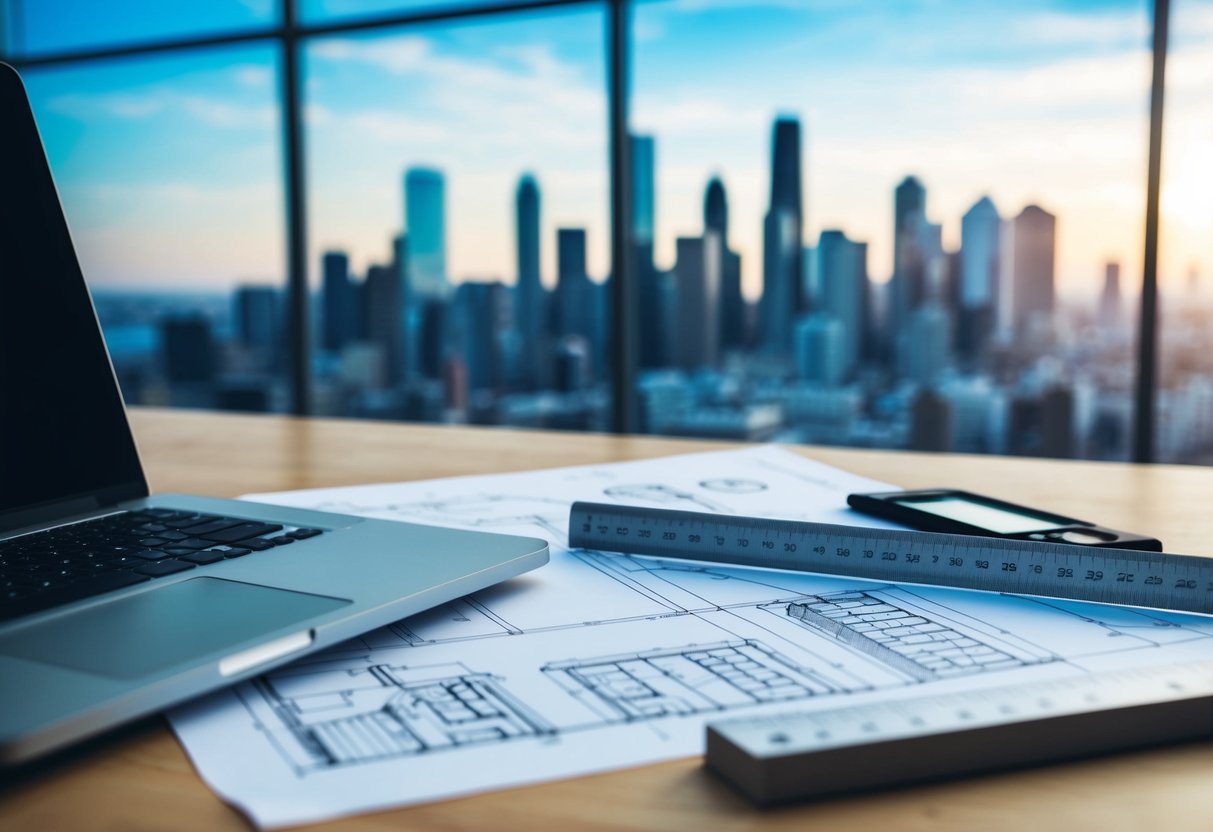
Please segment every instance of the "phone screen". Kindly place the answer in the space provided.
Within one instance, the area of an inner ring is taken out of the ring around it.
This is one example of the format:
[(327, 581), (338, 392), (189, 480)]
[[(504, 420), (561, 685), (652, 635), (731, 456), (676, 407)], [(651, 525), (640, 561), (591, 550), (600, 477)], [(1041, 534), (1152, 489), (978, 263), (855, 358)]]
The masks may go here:
[(1057, 528), (1056, 522), (1026, 513), (1019, 513), (952, 495), (935, 498), (902, 500), (897, 501), (900, 505), (957, 521), (998, 534), (1013, 534)]

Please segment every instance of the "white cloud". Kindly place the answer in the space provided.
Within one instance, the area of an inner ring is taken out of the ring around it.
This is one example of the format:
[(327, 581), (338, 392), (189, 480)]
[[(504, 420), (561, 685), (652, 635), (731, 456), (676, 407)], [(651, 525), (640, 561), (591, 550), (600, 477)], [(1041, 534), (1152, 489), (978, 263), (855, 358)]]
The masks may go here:
[(185, 114), (204, 124), (225, 128), (240, 128), (273, 124), (277, 113), (276, 107), (271, 104), (256, 106), (236, 104), (222, 98), (178, 93), (174, 91), (159, 90), (140, 94), (115, 93), (111, 94), (67, 94), (55, 97), (48, 102), (48, 107), (54, 111), (82, 121), (111, 120), (142, 120), (169, 114)]

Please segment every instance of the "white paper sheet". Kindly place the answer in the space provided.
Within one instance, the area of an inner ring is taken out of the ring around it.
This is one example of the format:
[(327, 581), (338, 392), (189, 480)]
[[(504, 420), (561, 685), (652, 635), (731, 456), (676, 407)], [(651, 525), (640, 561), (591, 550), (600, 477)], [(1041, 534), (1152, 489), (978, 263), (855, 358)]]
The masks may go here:
[(830, 707), (849, 702), (1184, 660), (1213, 654), (1213, 621), (1207, 618), (861, 581), (568, 550), (566, 524), (571, 501), (584, 500), (873, 525), (845, 508), (846, 493), (890, 488), (773, 447), (506, 475), (257, 495), (263, 501), (371, 516), (545, 537), (551, 545), (552, 563), (509, 582), (386, 627), (171, 713), (171, 723), (206, 782), (263, 827), (300, 824), (358, 812), (609, 770), (702, 753), (705, 723), (723, 717), (774, 709)]

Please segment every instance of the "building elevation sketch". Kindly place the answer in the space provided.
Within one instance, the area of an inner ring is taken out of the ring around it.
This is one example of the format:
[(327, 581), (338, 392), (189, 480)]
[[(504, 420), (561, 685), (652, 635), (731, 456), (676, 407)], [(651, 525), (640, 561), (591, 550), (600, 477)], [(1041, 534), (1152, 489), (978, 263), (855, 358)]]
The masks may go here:
[(845, 508), (847, 493), (890, 489), (771, 446), (666, 459), (504, 475), (263, 495), (258, 500), (402, 520), (546, 537), (553, 560), (540, 570), (365, 635), (172, 713), (171, 722), (206, 782), (262, 826), (293, 825), (361, 811), (701, 754), (705, 724), (722, 716), (836, 706), (842, 697), (863, 701), (1188, 660), (1213, 648), (1213, 619), (1058, 601), (639, 557), (567, 548), (567, 516), (573, 500), (592, 500), (854, 524), (875, 524)]

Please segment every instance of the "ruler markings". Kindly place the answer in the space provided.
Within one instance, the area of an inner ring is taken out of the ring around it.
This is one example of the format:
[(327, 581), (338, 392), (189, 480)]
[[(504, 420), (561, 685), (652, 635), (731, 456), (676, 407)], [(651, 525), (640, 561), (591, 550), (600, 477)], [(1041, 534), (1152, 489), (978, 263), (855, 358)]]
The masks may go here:
[(862, 527), (581, 502), (575, 502), (570, 513), (569, 546), (735, 565), (777, 568), (862, 579), (921, 584), (1122, 605), (1186, 613), (1213, 614), (1213, 558), (1065, 544)]

